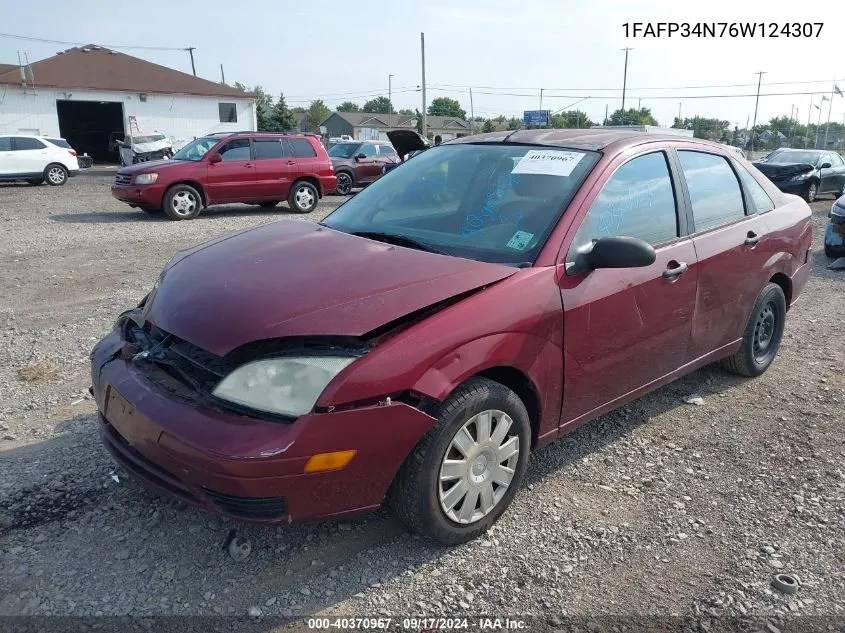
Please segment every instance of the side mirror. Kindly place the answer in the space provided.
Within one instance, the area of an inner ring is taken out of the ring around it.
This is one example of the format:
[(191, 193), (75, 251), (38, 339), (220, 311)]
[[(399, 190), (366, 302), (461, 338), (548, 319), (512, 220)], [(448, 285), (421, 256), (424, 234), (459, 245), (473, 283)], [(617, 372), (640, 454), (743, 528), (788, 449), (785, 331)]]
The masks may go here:
[(656, 254), (652, 246), (639, 238), (619, 236), (601, 238), (596, 242), (583, 247), (576, 260), (577, 270), (582, 271), (605, 268), (626, 268), (645, 267), (654, 263), (656, 259)]
[(831, 168), (831, 163), (829, 162), (825, 162), (820, 166), (820, 170), (821, 169)]
[(222, 157), (219, 153), (215, 153), (210, 156), (209, 161), (210, 164), (216, 164), (222, 162)]
[(361, 153), (360, 153), (355, 156), (355, 160), (358, 161), (363, 160), (367, 158), (365, 154)]

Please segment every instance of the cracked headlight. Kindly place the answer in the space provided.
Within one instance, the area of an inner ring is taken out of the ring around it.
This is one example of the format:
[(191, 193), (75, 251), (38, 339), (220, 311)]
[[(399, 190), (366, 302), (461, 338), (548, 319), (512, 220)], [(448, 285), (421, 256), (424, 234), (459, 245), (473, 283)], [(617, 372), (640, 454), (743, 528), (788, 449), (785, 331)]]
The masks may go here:
[(256, 410), (289, 416), (299, 416), (311, 411), (320, 395), (332, 379), (356, 359), (348, 357), (324, 356), (315, 357), (276, 358), (251, 362), (238, 367), (221, 381), (212, 393), (215, 397)]

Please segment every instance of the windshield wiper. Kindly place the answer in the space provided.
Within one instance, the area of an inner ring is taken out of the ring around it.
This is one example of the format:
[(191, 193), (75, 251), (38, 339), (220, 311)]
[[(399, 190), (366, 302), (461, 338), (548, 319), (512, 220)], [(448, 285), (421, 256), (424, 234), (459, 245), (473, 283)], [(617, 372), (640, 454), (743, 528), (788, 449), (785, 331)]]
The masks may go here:
[(355, 231), (350, 233), (352, 235), (396, 245), (408, 247), (427, 252), (442, 254), (446, 253), (422, 242), (406, 236), (384, 232), (370, 231)]

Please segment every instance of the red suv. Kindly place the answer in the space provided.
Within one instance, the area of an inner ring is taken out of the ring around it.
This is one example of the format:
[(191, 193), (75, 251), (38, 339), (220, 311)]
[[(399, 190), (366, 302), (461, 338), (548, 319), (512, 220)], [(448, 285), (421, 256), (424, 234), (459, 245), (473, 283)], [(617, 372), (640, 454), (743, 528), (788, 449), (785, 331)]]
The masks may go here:
[(246, 203), (271, 208), (286, 199), (293, 212), (306, 213), (313, 211), (322, 196), (335, 190), (336, 180), (331, 162), (319, 138), (309, 135), (295, 135), (248, 132), (236, 132), (209, 135), (195, 140), (175, 153), (171, 159), (137, 164), (122, 168), (117, 172), (111, 194), (119, 200), (150, 213), (164, 212), (171, 220), (194, 219), (205, 206), (228, 203)]

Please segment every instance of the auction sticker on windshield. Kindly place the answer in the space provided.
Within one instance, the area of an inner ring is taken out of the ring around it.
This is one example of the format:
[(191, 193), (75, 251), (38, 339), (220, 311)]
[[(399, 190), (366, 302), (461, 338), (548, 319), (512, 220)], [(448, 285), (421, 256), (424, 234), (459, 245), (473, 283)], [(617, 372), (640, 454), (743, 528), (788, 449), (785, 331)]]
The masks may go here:
[(569, 176), (578, 163), (585, 155), (584, 153), (558, 150), (529, 150), (514, 168), (512, 173), (519, 174), (551, 175), (565, 177)]
[(528, 245), (535, 234), (519, 230), (513, 235), (507, 244), (507, 247), (518, 250), (524, 250)]

